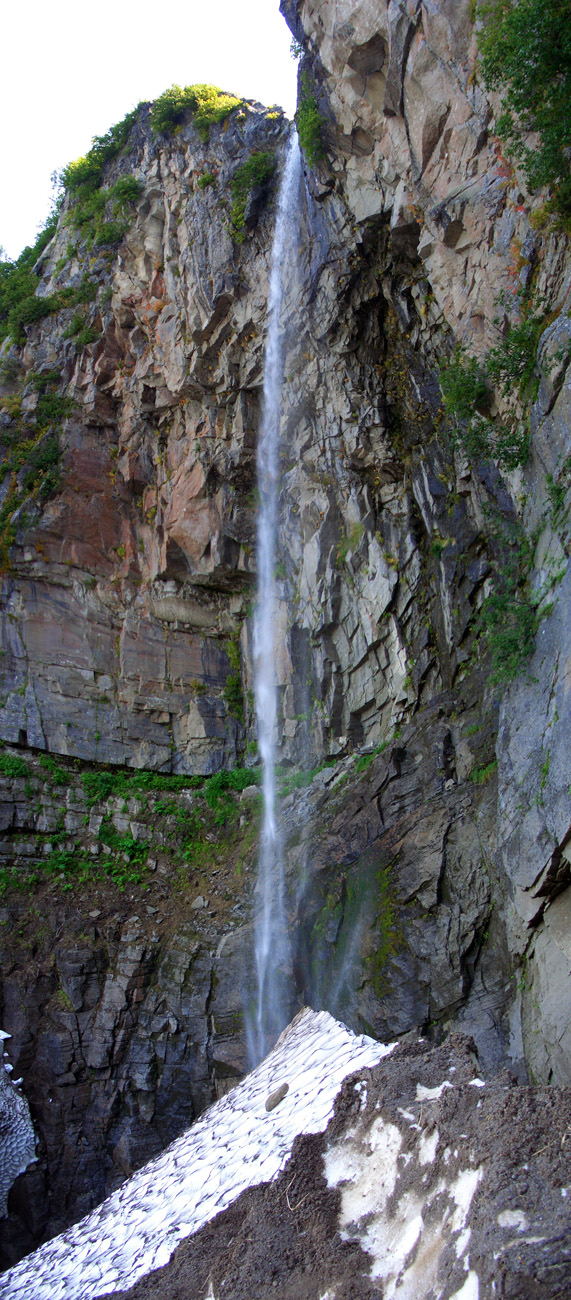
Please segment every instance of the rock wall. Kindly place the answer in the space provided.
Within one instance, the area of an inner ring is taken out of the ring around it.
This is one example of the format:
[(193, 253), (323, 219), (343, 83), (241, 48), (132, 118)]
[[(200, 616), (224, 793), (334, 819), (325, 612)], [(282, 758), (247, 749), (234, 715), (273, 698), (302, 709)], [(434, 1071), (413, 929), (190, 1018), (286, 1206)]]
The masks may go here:
[[(238, 637), (252, 588), (255, 449), (272, 217), (263, 192), (246, 215), (248, 238), (241, 246), (231, 239), (228, 179), (255, 151), (281, 152), (285, 128), (283, 116), (252, 106), (203, 143), (191, 122), (173, 138), (156, 142), (145, 109), (130, 135), (128, 155), (109, 165), (108, 183), (127, 173), (139, 181), (141, 192), (129, 231), (117, 251), (107, 248), (94, 257), (81, 231), (70, 238), (67, 200), (58, 232), (41, 257), (40, 297), (88, 283), (93, 299), (80, 323), (98, 337), (82, 347), (75, 341), (72, 306), (28, 328), (27, 345), (18, 351), (23, 416), (33, 430), (38, 393), (28, 379), (38, 372), (59, 373), (70, 407), (61, 435), (64, 446), (61, 489), (44, 508), (28, 497), (18, 508), (25, 513), (4, 579), (1, 738), (87, 759), (179, 771), (211, 771), (234, 762), (244, 748), (243, 733), (223, 697), (231, 668), (225, 648)], [(3, 417), (9, 439), (17, 423), (7, 410)], [(203, 175), (212, 176), (212, 185), (199, 186)], [(4, 477), (4, 501), (12, 480)]]
[[(328, 697), (325, 718), (358, 743), (387, 739), (387, 729), (452, 689), (455, 713), (470, 727), (470, 701), (494, 731), (499, 713), (497, 822), (492, 814), (493, 910), (505, 930), (510, 969), (519, 972), (503, 1007), (518, 993), (511, 1011), (512, 1048), (539, 1081), (569, 1082), (569, 1001), (566, 926), (569, 822), (565, 749), (569, 730), (566, 592), (569, 550), (569, 339), (570, 275), (568, 238), (542, 218), (543, 194), (529, 197), (522, 176), (504, 156), (492, 130), (496, 100), (489, 101), (479, 83), (472, 5), (393, 0), (379, 5), (283, 0), (282, 9), (303, 51), (302, 94), (313, 91), (324, 117), (328, 158), (313, 186), (323, 210), (325, 189), (340, 197), (356, 243), (351, 268), (360, 265), (370, 287), (359, 337), (368, 348), (369, 374), (342, 386), (350, 401), (337, 407), (339, 439), (329, 463), (338, 478), (340, 458), (350, 475), (342, 517), (347, 539), (340, 552), (351, 573), (339, 581), (333, 561), (326, 568), (326, 493), (319, 500), (299, 591), (315, 590), (320, 559), (326, 611), (313, 607), (307, 621), (311, 639), (322, 644), (320, 680), (340, 676), (337, 712)], [(480, 356), (503, 336), (523, 290), (533, 292), (549, 309), (537, 354), (537, 388), (525, 412), (531, 435), (528, 464), (500, 478), (492, 465), (470, 464), (443, 439), (439, 396), (434, 382), (439, 356), (458, 341)], [(500, 693), (491, 689), (484, 644), (473, 644), (474, 617), (492, 576), (494, 521), (502, 518), (532, 540), (531, 591), (555, 593), (552, 612), (542, 620), (530, 669)], [(371, 619), (366, 597), (371, 589), (377, 620)], [(341, 590), (334, 613), (326, 597)], [(489, 872), (491, 859), (483, 854), (479, 869)]]
[[(299, 257), (288, 278), (281, 464), (277, 628), (283, 830), (291, 930), (290, 1005), (324, 1005), (358, 1029), (391, 1039), (419, 1026), (435, 1039), (453, 1023), (473, 1034), (486, 1070), (505, 1064), (542, 1083), (570, 1081), (569, 954), (568, 666), (569, 239), (536, 219), (542, 196), (531, 197), (491, 133), (494, 108), (478, 83), (476, 38), (469, 2), (284, 0), (282, 7), (304, 54), (302, 72), (323, 114), (326, 159), (307, 173), (299, 207)], [(251, 954), (254, 847), (221, 842), (218, 865), (187, 873), (182, 910), (177, 892), (181, 869), (167, 825), (112, 797), (96, 814), (141, 842), (163, 834), (148, 856), (165, 870), (149, 905), (169, 919), (163, 939), (138, 888), (81, 881), (73, 902), (46, 873), (47, 845), (63, 813), (53, 789), (42, 806), (37, 750), (67, 756), (66, 851), (102, 849), (95, 823), (82, 831), (82, 763), (200, 776), (256, 761), (251, 686), (251, 605), (254, 581), (255, 449), (261, 391), (268, 270), (276, 188), (288, 127), (281, 113), (246, 104), (202, 140), (189, 116), (175, 136), (154, 137), (144, 108), (106, 181), (133, 174), (142, 186), (123, 242), (97, 254), (65, 225), (69, 196), (56, 236), (41, 256), (39, 296), (94, 282), (82, 321), (98, 338), (79, 343), (71, 306), (26, 327), (26, 344), (2, 351), (12, 364), (2, 419), (10, 444), (23, 417), (33, 431), (40, 373), (59, 373), (58, 389), (71, 403), (61, 427), (62, 481), (47, 500), (26, 490), (26, 461), (2, 481), (0, 508), (21, 493), (2, 535), (4, 566), (1, 738), (34, 755), (30, 794), (16, 780), (4, 793), (4, 858), (29, 883), (23, 895), (8, 884), (6, 924), (23, 932), (22, 948), (3, 962), (3, 1006), (12, 1008), (13, 1055), (39, 1128), (42, 1191), (24, 1176), (9, 1256), (78, 1215), (179, 1130), (246, 1062), (243, 1009)], [(504, 475), (493, 462), (472, 463), (449, 438), (437, 370), (457, 341), (483, 355), (512, 320), (512, 289), (532, 285), (551, 313), (539, 345), (528, 464)], [(553, 588), (529, 669), (507, 688), (495, 687), (477, 615), (506, 556), (502, 533), (520, 528), (533, 540), (532, 589)], [(241, 242), (230, 219), (232, 176), (253, 151), (276, 151), (276, 177), (249, 197)], [(32, 908), (43, 907), (51, 936), (36, 958)], [(215, 895), (220, 871), (226, 897), (198, 921), (191, 902)], [(253, 827), (247, 798), (236, 803), (244, 839)], [(88, 1153), (70, 1191), (69, 1170), (85, 1141)], [(57, 1101), (58, 1124), (48, 1119), (48, 1089)], [(33, 1020), (15, 1010), (23, 987)], [(74, 1010), (57, 1004), (58, 979)]]

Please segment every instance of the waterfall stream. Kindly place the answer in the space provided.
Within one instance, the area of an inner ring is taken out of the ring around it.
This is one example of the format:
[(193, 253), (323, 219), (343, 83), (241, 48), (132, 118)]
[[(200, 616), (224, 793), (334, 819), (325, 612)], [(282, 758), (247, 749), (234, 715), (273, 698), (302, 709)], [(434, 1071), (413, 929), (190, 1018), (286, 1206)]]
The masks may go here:
[(258, 441), (257, 464), (259, 507), (257, 531), (257, 605), (254, 626), (254, 679), (259, 748), (263, 772), (263, 818), (259, 857), (258, 893), (260, 897), (255, 929), (255, 948), (257, 983), (255, 1023), (250, 1025), (250, 1053), (254, 1062), (261, 1059), (286, 1023), (288, 1009), (284, 1004), (284, 971), (288, 957), (288, 943), (285, 918), (283, 869), (276, 815), (275, 736), (277, 717), (276, 642), (276, 601), (275, 578), (278, 494), (277, 488), (283, 382), (283, 332), (292, 304), (285, 302), (288, 285), (294, 280), (299, 230), (299, 195), (302, 172), (301, 156), (297, 134), (294, 129), (289, 143), (280, 188), (272, 251), (268, 311), (268, 331), (265, 355), (262, 415)]

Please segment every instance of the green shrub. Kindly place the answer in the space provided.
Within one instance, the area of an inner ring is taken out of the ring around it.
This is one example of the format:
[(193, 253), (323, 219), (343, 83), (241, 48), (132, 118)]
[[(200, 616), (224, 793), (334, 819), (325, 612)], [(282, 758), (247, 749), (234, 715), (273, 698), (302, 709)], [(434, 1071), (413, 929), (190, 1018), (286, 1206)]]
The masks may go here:
[(229, 713), (240, 722), (244, 722), (244, 703), (241, 676), (240, 672), (234, 672), (228, 676), (223, 692), (223, 697), (228, 707)]
[(110, 189), (113, 199), (114, 210), (118, 212), (132, 204), (140, 197), (143, 187), (140, 181), (131, 176), (120, 177)]
[(54, 369), (50, 370), (36, 372), (30, 371), (26, 373), (26, 383), (33, 387), (39, 394), (44, 394), (49, 387), (57, 385), (61, 382), (62, 377), (59, 370)]
[(81, 349), (96, 341), (100, 338), (100, 332), (94, 326), (85, 326), (78, 331), (75, 337), (76, 346)]
[(491, 681), (497, 684), (508, 682), (519, 676), (534, 651), (535, 637), (541, 620), (537, 607), (525, 594), (506, 583), (502, 589), (491, 594), (483, 604), (481, 612), (481, 623), (487, 635), (487, 643), (491, 653), (492, 671)]
[(33, 450), (27, 461), (27, 467), (24, 479), (24, 487), (27, 492), (32, 492), (38, 485), (40, 498), (44, 502), (60, 486), (60, 468), (61, 452), (59, 436), (54, 435), (42, 440)]
[(487, 389), (485, 377), (477, 359), (468, 355), (464, 347), (457, 345), (448, 362), (440, 369), (439, 376), (446, 412), (457, 420), (470, 420), (478, 408), (487, 402)]
[(139, 105), (119, 123), (111, 127), (105, 135), (93, 138), (92, 147), (88, 154), (68, 164), (61, 174), (61, 180), (64, 188), (72, 194), (77, 193), (83, 188), (89, 191), (96, 190), (100, 186), (105, 165), (120, 154), (125, 146), (139, 113)]
[(94, 241), (95, 246), (112, 246), (116, 245), (121, 241), (129, 226), (128, 222), (113, 220), (106, 220), (97, 225), (94, 235)]
[(510, 324), (506, 333), (499, 344), (491, 349), (487, 354), (486, 363), (487, 372), (492, 382), (499, 387), (503, 395), (507, 397), (516, 383), (522, 396), (529, 390), (533, 380), (536, 363), (538, 343), (548, 318), (545, 311), (528, 309), (524, 313), (520, 322), (516, 324)]
[(214, 174), (210, 172), (206, 172), (200, 176), (197, 183), (200, 189), (204, 190), (206, 188), (214, 184), (215, 182), (215, 178)]
[(492, 760), (488, 765), (475, 769), (474, 769), (470, 775), (470, 779), (474, 784), (481, 785), (485, 783), (496, 771), (498, 766), (497, 760)]
[(203, 142), (208, 139), (210, 125), (220, 123), (236, 108), (241, 107), (243, 100), (223, 92), (217, 86), (199, 83), (185, 87), (173, 85), (156, 100), (151, 109), (151, 123), (154, 134), (172, 134), (183, 122), (187, 113), (191, 113)]
[(484, 601), (479, 614), (479, 632), (491, 657), (491, 683), (506, 684), (521, 675), (534, 651), (536, 634), (542, 618), (548, 615), (552, 607), (545, 602), (546, 588), (538, 594), (531, 595), (529, 581), (533, 565), (534, 542), (527, 537), (519, 524), (507, 524), (504, 520), (493, 531), (499, 544), (501, 557), (495, 564), (495, 588)]
[(51, 755), (40, 755), (39, 762), (40, 766), (48, 773), (49, 779), (52, 784), (59, 787), (65, 787), (70, 785), (70, 776), (63, 768), (59, 766)]
[(18, 310), (23, 303), (30, 300), (36, 301), (34, 296), (38, 283), (38, 278), (33, 269), (38, 258), (55, 233), (59, 214), (59, 207), (57, 204), (37, 238), (33, 246), (27, 246), (15, 261), (0, 259), (0, 341), (13, 332), (10, 323), (11, 315), (16, 322)]
[[(502, 111), (494, 125), (498, 135), (505, 141), (508, 152), (522, 163), (531, 190), (548, 185), (552, 193), (551, 210), (561, 213), (566, 223), (571, 222), (571, 174), (569, 152), (571, 144), (571, 24), (568, 0), (488, 0), (477, 8), (484, 25), (479, 37), (483, 80), (487, 89), (498, 91), (502, 100)], [(526, 137), (531, 131), (539, 135), (539, 146), (528, 144)]]
[(384, 752), (390, 742), (387, 740), (376, 747), (369, 753), (360, 756), (355, 765), (355, 772), (360, 774), (364, 771), (366, 771), (373, 762), (375, 758)]
[(489, 393), (493, 385), (506, 400), (517, 390), (522, 398), (532, 395), (539, 340), (548, 318), (544, 310), (524, 301), (521, 321), (515, 324), (511, 322), (501, 342), (489, 350), (482, 364), (462, 347), (457, 345), (448, 362), (438, 372), (446, 412), (453, 421), (455, 436), (471, 461), (495, 459), (502, 470), (510, 471), (526, 463), (529, 452), (529, 430), (526, 423), (511, 411), (493, 420), (485, 412), (489, 402)]
[(11, 779), (26, 777), (30, 777), (30, 767), (25, 761), (17, 756), (11, 755), (0, 755), (0, 773), (5, 776)]
[(301, 98), (295, 117), (300, 145), (310, 166), (315, 166), (324, 156), (324, 151), (322, 139), (322, 128), (323, 122), (315, 96), (312, 92), (309, 78), (306, 73), (301, 76)]
[(73, 399), (52, 394), (46, 393), (39, 398), (34, 412), (37, 429), (42, 431), (55, 424), (59, 423), (70, 416), (74, 406)]
[(253, 152), (243, 165), (236, 170), (229, 183), (229, 187), (234, 200), (230, 210), (230, 219), (233, 230), (234, 236), (238, 242), (243, 242), (245, 235), (244, 225), (246, 209), (249, 195), (254, 186), (264, 186), (268, 184), (275, 170), (276, 162), (274, 153), (270, 152)]

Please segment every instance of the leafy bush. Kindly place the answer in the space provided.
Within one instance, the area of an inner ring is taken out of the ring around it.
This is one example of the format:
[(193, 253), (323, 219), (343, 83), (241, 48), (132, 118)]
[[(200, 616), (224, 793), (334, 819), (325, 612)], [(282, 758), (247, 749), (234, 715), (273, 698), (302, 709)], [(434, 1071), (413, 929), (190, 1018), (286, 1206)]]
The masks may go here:
[(498, 765), (497, 760), (492, 760), (488, 765), (475, 769), (474, 769), (470, 775), (470, 780), (477, 785), (482, 785), (496, 772)]
[(30, 767), (24, 760), (14, 755), (0, 755), (0, 773), (8, 778), (12, 779), (30, 776)]
[(44, 393), (39, 399), (34, 412), (37, 429), (42, 431), (55, 424), (59, 424), (63, 420), (69, 417), (74, 407), (73, 399), (48, 393)]
[(229, 674), (223, 692), (223, 697), (228, 707), (229, 713), (238, 720), (243, 722), (244, 718), (244, 703), (241, 676), (239, 672)]
[(38, 283), (38, 278), (33, 269), (38, 258), (55, 233), (59, 212), (57, 204), (38, 236), (34, 245), (26, 247), (15, 261), (0, 259), (0, 341), (12, 332), (10, 324), (10, 316), (16, 312), (24, 302), (31, 300), (35, 302), (35, 293)]
[(486, 368), (491, 381), (499, 386), (504, 396), (508, 396), (515, 383), (522, 395), (529, 389), (533, 379), (537, 356), (537, 347), (548, 316), (545, 311), (527, 309), (519, 323), (510, 325), (500, 344), (490, 350), (486, 359)]
[(446, 412), (452, 418), (456, 437), (471, 460), (495, 459), (502, 470), (510, 471), (526, 463), (529, 451), (529, 429), (515, 412), (506, 412), (501, 418), (493, 420), (486, 414), (492, 385), (507, 400), (518, 390), (521, 397), (530, 396), (533, 390), (538, 344), (548, 316), (542, 307), (534, 308), (530, 302), (524, 302), (522, 318), (518, 323), (511, 323), (501, 341), (489, 351), (483, 363), (468, 355), (463, 346), (456, 347), (449, 360), (440, 370), (439, 377)]
[(496, 532), (502, 551), (501, 561), (496, 564), (495, 588), (483, 603), (479, 614), (480, 631), (491, 657), (492, 671), (490, 680), (496, 684), (508, 683), (521, 674), (534, 651), (536, 634), (542, 618), (550, 612), (551, 607), (544, 602), (544, 592), (531, 596), (529, 589), (529, 579), (533, 563), (534, 544), (524, 533), (520, 525), (506, 525), (505, 520)]
[(111, 188), (110, 192), (113, 196), (114, 208), (116, 212), (129, 205), (135, 202), (142, 192), (142, 184), (134, 177), (130, 176), (126, 176), (118, 179)]
[(481, 612), (482, 625), (487, 635), (487, 642), (491, 652), (492, 670), (491, 681), (498, 684), (514, 680), (523, 669), (534, 651), (536, 633), (540, 622), (540, 617), (536, 606), (514, 587), (506, 584), (504, 588), (491, 594), (484, 603)]
[[(56, 490), (59, 485), (59, 465), (61, 454), (59, 436), (54, 435), (40, 441), (33, 450), (27, 461), (27, 468), (24, 480), (25, 491), (32, 491), (45, 474), (49, 472), (49, 492)], [(42, 495), (45, 500), (47, 488), (44, 488)]]
[(40, 755), (39, 762), (40, 766), (47, 772), (51, 784), (60, 787), (69, 786), (70, 780), (69, 774), (66, 770), (59, 766), (51, 755)]
[(468, 356), (463, 347), (457, 346), (448, 362), (440, 370), (440, 384), (447, 412), (458, 420), (470, 420), (480, 406), (487, 403), (487, 389), (485, 377), (476, 358)]
[(72, 194), (85, 189), (91, 192), (100, 186), (105, 165), (120, 154), (126, 144), (131, 131), (138, 117), (139, 105), (119, 123), (111, 127), (105, 135), (93, 138), (92, 147), (88, 154), (68, 164), (61, 174), (61, 180), (64, 188)]
[(315, 96), (312, 92), (309, 78), (306, 73), (301, 76), (301, 98), (295, 117), (298, 135), (301, 147), (310, 166), (315, 166), (324, 156), (324, 151), (322, 139), (322, 119)]
[[(571, 174), (569, 150), (571, 145), (571, 25), (568, 0), (488, 0), (478, 6), (478, 16), (483, 19), (484, 26), (479, 38), (484, 83), (487, 89), (498, 91), (502, 99), (502, 111), (495, 124), (496, 133), (506, 142), (508, 151), (521, 162), (531, 189), (548, 186), (552, 193), (551, 210), (561, 213), (566, 222), (571, 222)], [(531, 131), (539, 135), (539, 146), (529, 144), (525, 138)]]
[(376, 747), (369, 753), (361, 755), (358, 759), (355, 766), (355, 772), (360, 774), (368, 769), (373, 762), (375, 758), (384, 752), (390, 742), (387, 740)]
[(222, 121), (236, 108), (241, 107), (243, 100), (223, 92), (217, 86), (199, 83), (185, 87), (174, 85), (164, 92), (154, 103), (151, 110), (151, 123), (154, 134), (172, 134), (182, 123), (187, 113), (191, 113), (203, 142), (208, 139), (210, 126)]
[(80, 349), (97, 340), (100, 336), (99, 332), (95, 327), (87, 325), (84, 314), (76, 313), (71, 322), (64, 332), (63, 337), (66, 339), (73, 338), (78, 348)]
[(210, 172), (206, 172), (200, 176), (197, 183), (200, 189), (204, 190), (206, 188), (214, 184), (215, 182), (215, 178), (214, 174)]
[(94, 235), (94, 241), (95, 246), (113, 246), (119, 243), (122, 239), (128, 228), (128, 223), (115, 220), (106, 220), (97, 225)]
[(83, 773), (81, 778), (89, 808), (98, 802), (103, 802), (112, 795), (123, 796), (148, 792), (166, 791), (173, 792), (189, 788), (203, 791), (209, 806), (214, 807), (221, 792), (228, 790), (240, 791), (249, 785), (257, 783), (260, 778), (260, 770), (239, 768), (231, 771), (224, 771), (209, 778), (198, 775), (164, 775), (153, 771), (145, 770), (128, 771), (119, 769), (111, 771), (88, 771)]
[(238, 242), (243, 242), (245, 235), (244, 225), (246, 209), (249, 195), (254, 186), (264, 186), (268, 184), (275, 170), (276, 162), (274, 153), (270, 152), (255, 152), (239, 167), (230, 180), (229, 187), (234, 200), (230, 212), (230, 220), (232, 225), (234, 236)]

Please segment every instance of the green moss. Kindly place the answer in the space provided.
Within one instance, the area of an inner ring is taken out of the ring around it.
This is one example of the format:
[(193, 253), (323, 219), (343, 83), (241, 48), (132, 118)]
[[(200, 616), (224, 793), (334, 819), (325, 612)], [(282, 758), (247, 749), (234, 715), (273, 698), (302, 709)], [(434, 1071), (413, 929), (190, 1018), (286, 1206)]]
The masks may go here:
[(275, 170), (276, 163), (275, 156), (270, 150), (266, 152), (253, 152), (243, 165), (236, 170), (229, 183), (229, 187), (234, 201), (230, 209), (230, 220), (234, 237), (239, 242), (243, 242), (245, 238), (245, 230), (244, 226), (246, 209), (249, 195), (254, 186), (267, 186)]
[(384, 752), (390, 742), (387, 740), (379, 745), (369, 753), (361, 756), (357, 761), (355, 765), (355, 773), (360, 774), (368, 769), (368, 768), (373, 762), (375, 758)]
[(377, 873), (377, 910), (374, 923), (377, 934), (376, 950), (368, 960), (374, 990), (380, 998), (386, 990), (386, 969), (401, 940), (390, 867), (386, 866)]
[(487, 765), (474, 769), (470, 775), (470, 780), (477, 785), (481, 785), (488, 781), (490, 778), (497, 770), (498, 765), (497, 760), (493, 760)]
[(307, 74), (302, 74), (301, 81), (301, 96), (295, 118), (300, 145), (310, 166), (313, 167), (323, 158), (325, 153), (322, 140), (322, 132), (323, 120), (319, 111), (316, 98), (312, 90), (310, 80)]

